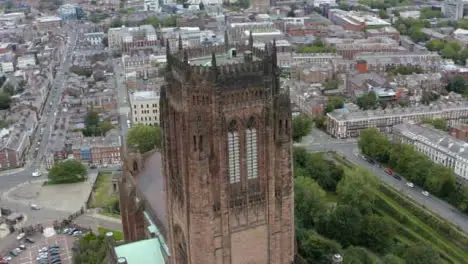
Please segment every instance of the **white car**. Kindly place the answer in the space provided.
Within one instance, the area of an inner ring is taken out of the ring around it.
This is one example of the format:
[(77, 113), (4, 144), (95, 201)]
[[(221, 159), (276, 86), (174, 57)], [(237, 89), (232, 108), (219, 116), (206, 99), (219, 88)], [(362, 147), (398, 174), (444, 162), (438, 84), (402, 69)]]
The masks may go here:
[(36, 171), (32, 173), (32, 177), (40, 177), (41, 175), (41, 173), (37, 171)]
[(424, 190), (423, 189), (422, 194), (427, 197), (429, 196), (429, 192)]
[(20, 240), (24, 238), (25, 237), (25, 233), (22, 233), (17, 236), (17, 240)]
[(31, 209), (34, 210), (40, 210), (40, 207), (36, 204), (31, 204)]
[(408, 187), (413, 188), (414, 188), (414, 184), (412, 182), (408, 182), (406, 183)]

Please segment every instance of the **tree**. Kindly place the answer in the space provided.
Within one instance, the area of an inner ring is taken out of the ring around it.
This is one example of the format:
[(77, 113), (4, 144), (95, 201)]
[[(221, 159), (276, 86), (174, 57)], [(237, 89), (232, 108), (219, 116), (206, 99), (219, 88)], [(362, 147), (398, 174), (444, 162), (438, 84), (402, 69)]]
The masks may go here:
[(295, 179), (295, 212), (299, 226), (306, 228), (313, 228), (315, 225), (315, 223), (320, 215), (325, 213), (327, 208), (326, 203), (324, 199), (325, 195), (325, 191), (312, 179), (300, 176)]
[(464, 29), (468, 29), (468, 19), (461, 19), (463, 20), (459, 20), (457, 23), (456, 27), (459, 28)]
[(128, 145), (133, 146), (137, 146), (140, 152), (143, 153), (147, 152), (155, 148), (161, 148), (161, 132), (159, 127), (139, 124), (134, 126), (129, 130), (128, 135), (127, 141)]
[(374, 255), (366, 249), (361, 247), (348, 247), (344, 252), (343, 260), (344, 259), (345, 260), (344, 264), (374, 264), (378, 263), (379, 259)]
[(306, 230), (302, 228), (298, 228), (296, 233), (298, 241), (298, 246), (299, 254), (309, 263), (329, 263), (333, 255), (337, 253), (341, 252), (341, 245), (335, 241), (322, 236), (318, 234), (312, 230)]
[(124, 22), (119, 18), (115, 18), (117, 19), (113, 19), (110, 24), (111, 29), (112, 28), (115, 28), (120, 27), (124, 25)]
[(104, 235), (98, 235), (97, 237), (94, 233), (90, 233), (78, 239), (80, 240), (76, 244), (76, 249), (73, 255), (73, 263), (76, 264), (86, 263), (89, 264), (99, 264), (104, 263), (107, 253), (107, 249)]
[(343, 204), (351, 206), (359, 210), (362, 214), (367, 214), (371, 213), (374, 209), (374, 203), (376, 198), (374, 191), (377, 185), (377, 181), (374, 175), (365, 169), (361, 168), (359, 168), (346, 172), (344, 178), (338, 183), (337, 188), (338, 200), (339, 204)]
[(294, 168), (300, 167), (304, 168), (307, 166), (309, 158), (309, 154), (310, 155), (306, 149), (302, 147), (293, 147), (293, 156)]
[(431, 41), (426, 42), (426, 48), (431, 51), (441, 51), (444, 47), (446, 43), (444, 40), (435, 39), (429, 40)]
[(379, 17), (382, 19), (388, 19), (389, 17), (386, 11), (384, 10), (380, 10), (379, 13)]
[(447, 91), (462, 94), (466, 94), (467, 90), (467, 86), (465, 80), (462, 76), (455, 76), (449, 83), (447, 87), (446, 86)]
[(11, 96), (9, 94), (2, 92), (0, 92), (0, 110), (4, 110), (9, 109), (12, 101)]
[(440, 256), (435, 250), (428, 246), (424, 245), (414, 245), (410, 247), (409, 247), (405, 253), (405, 256), (406, 264), (437, 264), (442, 263), (441, 257)]
[(391, 224), (389, 224), (386, 219), (377, 215), (367, 215), (363, 221), (360, 242), (359, 244), (368, 248), (375, 252), (382, 253), (386, 251), (391, 246), (393, 242), (393, 238), (395, 234)]
[(66, 161), (55, 164), (51, 169), (48, 175), (49, 181), (56, 184), (71, 183), (80, 182), (86, 180), (87, 171), (86, 166), (80, 162), (75, 160), (66, 160)]
[(389, 160), (390, 151), (392, 147), (392, 143), (386, 136), (382, 134), (375, 128), (370, 128), (365, 130), (361, 131), (359, 140), (358, 141), (358, 146), (362, 153), (365, 155), (375, 159), (380, 162), (385, 163)]
[(323, 188), (328, 191), (335, 192), (338, 183), (342, 178), (344, 174), (344, 170), (340, 167), (335, 164), (324, 158), (322, 153), (308, 153), (308, 157), (307, 162), (305, 166), (305, 170), (306, 176), (311, 177)]
[(361, 231), (361, 226), (362, 216), (358, 209), (351, 206), (345, 205), (338, 205), (334, 211), (329, 214), (325, 216), (321, 217), (317, 224), (317, 230), (320, 234), (337, 241), (344, 247), (357, 244), (359, 242), (359, 238)]
[(374, 109), (377, 107), (378, 103), (378, 98), (375, 92), (373, 91), (371, 91), (357, 98), (357, 104), (361, 109), (366, 110), (370, 109)]
[(339, 109), (344, 107), (344, 98), (340, 96), (329, 96), (328, 98), (328, 102), (327, 106), (325, 110), (325, 113), (327, 113), (331, 112), (336, 109)]
[(293, 141), (298, 142), (300, 142), (302, 138), (310, 133), (312, 129), (312, 119), (308, 116), (304, 114), (301, 114), (293, 118), (292, 123), (292, 137)]
[(202, 10), (206, 9), (205, 8), (204, 3), (201, 1), (199, 5), (199, 9)]
[(324, 84), (324, 90), (333, 90), (338, 89), (339, 85), (339, 81), (336, 79), (329, 79), (331, 80), (327, 80)]
[(386, 254), (382, 259), (382, 263), (385, 264), (405, 264), (405, 261), (402, 259), (392, 254)]
[(430, 169), (424, 183), (424, 187), (429, 191), (440, 196), (445, 197), (449, 195), (451, 191), (453, 191), (456, 183), (456, 179), (452, 169), (443, 166), (439, 164), (433, 164)]

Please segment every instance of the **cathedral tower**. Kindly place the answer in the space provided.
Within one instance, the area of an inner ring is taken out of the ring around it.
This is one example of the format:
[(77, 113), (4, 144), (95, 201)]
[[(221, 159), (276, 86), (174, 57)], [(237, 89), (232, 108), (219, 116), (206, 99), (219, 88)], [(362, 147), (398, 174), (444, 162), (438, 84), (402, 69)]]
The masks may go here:
[(161, 91), (161, 123), (163, 134), (163, 146), (162, 151), (166, 193), (168, 243), (171, 254), (171, 264), (292, 264), (294, 253), (294, 195), (292, 169), (291, 108), (288, 91), (280, 88), (276, 58), (276, 44), (262, 49), (254, 48), (251, 39), (249, 44), (244, 46), (223, 45), (210, 48), (170, 51), (167, 44), (167, 63), (166, 82)]

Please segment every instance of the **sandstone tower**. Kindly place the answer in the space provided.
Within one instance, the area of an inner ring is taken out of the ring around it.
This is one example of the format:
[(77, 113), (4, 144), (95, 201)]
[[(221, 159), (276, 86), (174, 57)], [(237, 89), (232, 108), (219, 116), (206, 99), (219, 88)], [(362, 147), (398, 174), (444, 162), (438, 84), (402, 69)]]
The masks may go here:
[(249, 45), (234, 46), (227, 43), (223, 46), (183, 50), (180, 42), (178, 51), (171, 51), (167, 44), (167, 63), (166, 82), (161, 91), (161, 124), (163, 133), (162, 154), (166, 193), (168, 245), (171, 253), (171, 264), (288, 264), (293, 262), (294, 252), (294, 195), (292, 169), (291, 108), (288, 91), (280, 88), (276, 58), (276, 44), (260, 49), (253, 47), (253, 41), (250, 37)]

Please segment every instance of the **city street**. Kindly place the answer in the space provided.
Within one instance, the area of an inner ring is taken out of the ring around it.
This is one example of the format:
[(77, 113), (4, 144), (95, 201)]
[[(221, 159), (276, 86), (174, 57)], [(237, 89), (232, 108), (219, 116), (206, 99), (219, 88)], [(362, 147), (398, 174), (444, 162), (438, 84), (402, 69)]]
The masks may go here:
[[(380, 168), (364, 160), (360, 157), (356, 142), (332, 139), (327, 135), (320, 131), (313, 129), (312, 136), (315, 133), (323, 133), (320, 137), (315, 136), (311, 137), (310, 135), (303, 139), (301, 143), (297, 145), (305, 148), (310, 151), (316, 152), (331, 151), (335, 151), (347, 158), (346, 159), (359, 166), (364, 167), (373, 172), (378, 178), (401, 192), (411, 198), (416, 202), (449, 221), (458, 226), (466, 232), (468, 232), (468, 216), (460, 212), (456, 208), (434, 196), (425, 197), (421, 192), (423, 190), (416, 186), (413, 188), (407, 187), (405, 179), (398, 180), (388, 175), (384, 172), (384, 168)], [(322, 141), (320, 142), (317, 140), (319, 137)]]
[(130, 119), (130, 111), (128, 103), (127, 92), (125, 84), (125, 75), (123, 67), (120, 59), (113, 59), (114, 79), (115, 79), (118, 97), (119, 112), (120, 118), (119, 116), (120, 126), (120, 131), (122, 139), (122, 144), (126, 144), (125, 143), (126, 136), (128, 132), (127, 120)]

